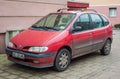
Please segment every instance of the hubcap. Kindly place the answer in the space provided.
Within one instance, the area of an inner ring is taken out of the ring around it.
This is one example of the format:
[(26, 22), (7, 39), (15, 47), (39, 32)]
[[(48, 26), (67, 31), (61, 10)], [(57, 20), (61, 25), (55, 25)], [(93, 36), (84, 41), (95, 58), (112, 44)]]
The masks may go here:
[(63, 52), (60, 57), (59, 60), (59, 66), (62, 68), (66, 68), (68, 64), (68, 54), (65, 52)]
[(111, 45), (108, 41), (105, 47), (105, 52), (108, 54), (110, 52), (111, 48)]

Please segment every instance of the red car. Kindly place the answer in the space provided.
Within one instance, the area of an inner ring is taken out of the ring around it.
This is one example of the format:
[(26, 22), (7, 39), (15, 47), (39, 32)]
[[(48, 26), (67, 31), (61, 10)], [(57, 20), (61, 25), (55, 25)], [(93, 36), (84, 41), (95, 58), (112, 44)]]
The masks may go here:
[(50, 14), (44, 17), (36, 23), (32, 25), (29, 29), (25, 30), (10, 40), (9, 44), (6, 49), (6, 50), (8, 57), (9, 60), (19, 64), (36, 68), (52, 67), (52, 66), (58, 71), (63, 71), (68, 68), (69, 65), (71, 61), (71, 59), (93, 52), (100, 50), (100, 51), (102, 55), (106, 55), (110, 54), (112, 39), (112, 27), (108, 19), (103, 15), (99, 13), (92, 11), (73, 10), (67, 9), (68, 10), (60, 9), (58, 11), (54, 13), (50, 13)]

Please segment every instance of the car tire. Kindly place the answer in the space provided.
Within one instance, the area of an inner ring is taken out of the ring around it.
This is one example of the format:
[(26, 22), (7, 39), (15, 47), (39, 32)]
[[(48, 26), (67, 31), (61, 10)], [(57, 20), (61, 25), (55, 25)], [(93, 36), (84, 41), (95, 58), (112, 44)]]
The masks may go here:
[(109, 40), (107, 40), (104, 45), (102, 49), (99, 51), (101, 51), (101, 55), (109, 55), (111, 50), (111, 41)]
[(55, 60), (54, 65), (54, 69), (60, 72), (66, 70), (68, 67), (70, 63), (71, 59), (70, 51), (64, 48), (65, 49), (61, 49), (58, 53)]

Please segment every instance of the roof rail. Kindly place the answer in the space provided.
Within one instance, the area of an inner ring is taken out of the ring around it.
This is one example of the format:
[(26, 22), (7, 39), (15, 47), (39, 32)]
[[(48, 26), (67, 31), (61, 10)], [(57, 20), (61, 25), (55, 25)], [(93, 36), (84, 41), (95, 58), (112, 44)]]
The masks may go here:
[(82, 12), (87, 11), (93, 11), (97, 13), (97, 11), (93, 9), (86, 9), (86, 10), (82, 8), (60, 8), (62, 9), (58, 9), (57, 12), (60, 12), (62, 10), (66, 10), (70, 11), (79, 10)]
[(70, 8), (60, 8), (62, 9), (58, 9), (57, 12), (60, 12), (62, 10), (68, 10)]
[(60, 8), (62, 9), (58, 9), (57, 12), (59, 12), (63, 10), (74, 11), (74, 10), (78, 10), (83, 11), (82, 8)]
[(72, 11), (77, 10), (84, 11), (80, 8), (60, 8), (62, 9), (58, 9), (57, 12), (60, 12), (61, 10), (65, 10)]

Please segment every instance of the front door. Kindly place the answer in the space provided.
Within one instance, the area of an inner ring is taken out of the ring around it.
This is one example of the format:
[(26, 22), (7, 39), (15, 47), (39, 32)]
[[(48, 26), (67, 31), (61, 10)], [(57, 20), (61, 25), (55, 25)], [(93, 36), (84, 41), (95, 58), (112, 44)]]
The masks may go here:
[(73, 57), (74, 57), (85, 54), (89, 52), (90, 52), (92, 47), (91, 48), (92, 44), (92, 34), (90, 28), (89, 30), (90, 24), (90, 22), (88, 14), (83, 14), (81, 15), (80, 15), (78, 19), (76, 21), (73, 27), (72, 40), (73, 49), (74, 49), (73, 53)]

